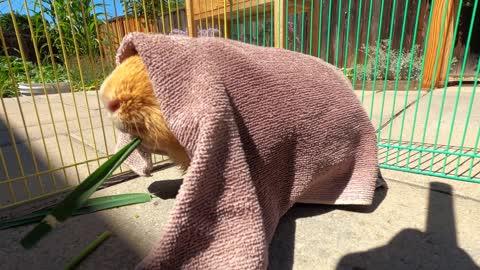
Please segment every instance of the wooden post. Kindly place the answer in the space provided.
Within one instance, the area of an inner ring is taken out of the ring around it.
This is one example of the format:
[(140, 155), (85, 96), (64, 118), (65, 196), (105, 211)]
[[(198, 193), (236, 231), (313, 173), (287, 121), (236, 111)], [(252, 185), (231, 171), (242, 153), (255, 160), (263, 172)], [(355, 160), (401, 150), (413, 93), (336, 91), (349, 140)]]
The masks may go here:
[(191, 37), (196, 37), (197, 35), (195, 25), (194, 13), (193, 9), (193, 5), (192, 1), (194, 0), (187, 0), (185, 1), (186, 7), (185, 5), (186, 10), (187, 22), (188, 31), (188, 35)]
[(453, 6), (451, 12), (452, 13), (451, 18), (448, 22), (448, 31), (445, 43), (445, 49), (441, 57), (442, 60), (441, 65), (441, 70), (439, 78), (436, 84), (437, 87), (443, 87), (448, 78), (446, 78), (449, 67), (448, 64), (450, 56), (450, 52), (452, 48), (452, 46), (455, 47), (455, 44), (453, 38), (456, 21), (455, 21), (458, 10), (458, 0), (453, 0)]
[(285, 35), (286, 31), (285, 24), (285, 1), (283, 0), (271, 0), (274, 1), (274, 10), (270, 12), (274, 12), (274, 41), (275, 47), (280, 48), (284, 48), (285, 42)]
[[(442, 80), (445, 81), (446, 74), (448, 66), (448, 61), (450, 50), (452, 45), (453, 31), (454, 29), (456, 12), (455, 12), (458, 0), (441, 0), (437, 0), (433, 6), (429, 37), (426, 44), (427, 50), (424, 66), (424, 71), (422, 83), (422, 89), (429, 89), (433, 81), (434, 87), (439, 87)], [(436, 70), (434, 70), (438, 47), (440, 46)], [(443, 21), (444, 10), (447, 1), (448, 3), (445, 21)], [(440, 36), (441, 29), (443, 24), (445, 24), (444, 31)]]

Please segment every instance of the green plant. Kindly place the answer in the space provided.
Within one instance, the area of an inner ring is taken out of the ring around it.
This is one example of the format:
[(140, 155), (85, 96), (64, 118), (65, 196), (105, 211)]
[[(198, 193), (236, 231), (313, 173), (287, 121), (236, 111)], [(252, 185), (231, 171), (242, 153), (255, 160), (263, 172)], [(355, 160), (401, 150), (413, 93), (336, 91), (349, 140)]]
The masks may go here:
[[(98, 197), (88, 199), (83, 206), (75, 210), (71, 215), (74, 216), (86, 214), (108, 209), (134, 204), (143, 203), (151, 201), (152, 197), (149, 193), (129, 193), (127, 194), (122, 194)], [(0, 230), (16, 227), (33, 223), (39, 222), (52, 210), (54, 206), (44, 208), (23, 216), (14, 218), (0, 222)]]
[(342, 68), (341, 70), (344, 74), (345, 76), (351, 80), (353, 79), (354, 73), (354, 69), (352, 68)]
[[(360, 65), (357, 66), (357, 80), (362, 80), (365, 75), (367, 80), (372, 80), (376, 78), (378, 80), (395, 80), (396, 78), (398, 65), (400, 61), (400, 69), (398, 72), (398, 76), (400, 80), (407, 80), (410, 66), (410, 61), (412, 60), (410, 76), (410, 80), (418, 80), (421, 72), (422, 64), (421, 47), (416, 43), (413, 52), (413, 60), (412, 57), (412, 51), (409, 49), (404, 49), (401, 55), (398, 49), (390, 49), (390, 54), (388, 50), (389, 40), (387, 39), (381, 41), (377, 54), (376, 44), (370, 45), (368, 49), (368, 58), (366, 66)], [(362, 45), (361, 51), (366, 52), (366, 46)], [(375, 75), (375, 64), (377, 60), (376, 73)], [(387, 63), (389, 60), (388, 69), (387, 71)]]
[[(10, 13), (5, 13), (0, 15), (0, 28), (1, 26), (3, 32), (6, 33), (15, 33), (14, 25), (13, 22), (12, 17)], [(17, 13), (15, 11), (14, 15), (18, 30), (20, 34), (29, 33), (29, 27), (28, 20), (26, 15)]]
[(152, 19), (154, 15), (157, 16), (161, 16), (162, 9), (164, 13), (168, 13), (168, 7), (170, 7), (171, 13), (175, 11), (177, 7), (180, 9), (185, 7), (185, 0), (163, 0), (159, 1), (137, 0), (121, 0), (122, 5), (121, 6), (124, 10), (126, 6), (127, 14), (130, 16), (143, 16), (146, 12), (147, 18)]
[(34, 7), (31, 11), (35, 14), (39, 14), (43, 13), (45, 17), (54, 18), (53, 23), (47, 23), (45, 28), (41, 19), (35, 22), (36, 26), (35, 37), (38, 39), (44, 39), (48, 31), (53, 44), (60, 53), (63, 49), (68, 56), (76, 55), (78, 49), (79, 55), (98, 55), (100, 48), (100, 41), (97, 35), (97, 28), (106, 22), (99, 18), (104, 17), (104, 13), (100, 12), (102, 5), (91, 0), (81, 0), (77, 1), (71, 0), (64, 1), (54, 0), (36, 0)]
[[(14, 84), (10, 74), (12, 74), (16, 83), (26, 83), (30, 80), (33, 83), (53, 83), (57, 81), (64, 81), (68, 79), (67, 72), (65, 68), (61, 65), (57, 64), (54, 70), (54, 65), (43, 65), (39, 67), (28, 61), (24, 64), (21, 58), (13, 56), (9, 56), (11, 71), (9, 68), (6, 56), (0, 56), (0, 95), (3, 97), (11, 97), (16, 95), (17, 86)], [(27, 77), (27, 68), (29, 77)], [(42, 79), (42, 74), (43, 76), (43, 82)]]
[(75, 91), (83, 90), (82, 79), (86, 90), (94, 90), (98, 89), (104, 79), (104, 75), (111, 72), (114, 67), (111, 61), (109, 61), (106, 59), (103, 60), (104, 64), (105, 74), (102, 67), (98, 62), (96, 58), (92, 61), (91, 57), (83, 56), (79, 58), (73, 57), (67, 59), (72, 83)]
[[(8, 13), (4, 14), (0, 14), (0, 26), (2, 30), (8, 51), (8, 55), (20, 56), (20, 45), (18, 41), (17, 33), (15, 30), (15, 24), (19, 35), (25, 57), (30, 61), (35, 61), (35, 53), (32, 38), (32, 34), (30, 31), (30, 26), (28, 20), (28, 16), (24, 14), (13, 13), (16, 24), (13, 23), (12, 14)], [(35, 22), (41, 20), (41, 16), (38, 14), (34, 14), (30, 16), (34, 30), (37, 27)], [(42, 48), (46, 46), (46, 40), (41, 38), (36, 40), (39, 48)], [(40, 49), (39, 53), (40, 59), (44, 59), (48, 55), (48, 51), (44, 49)], [(0, 46), (0, 55), (6, 55), (3, 46)]]
[(82, 253), (75, 257), (65, 268), (65, 270), (70, 270), (74, 269), (90, 254), (104, 241), (108, 238), (110, 237), (111, 233), (110, 231), (106, 231), (101, 235), (93, 242), (86, 248), (82, 251)]
[(29, 249), (33, 247), (37, 242), (54, 228), (57, 223), (62, 222), (69, 218), (76, 210), (84, 205), (89, 198), (102, 184), (126, 159), (138, 146), (141, 142), (140, 138), (135, 138), (112, 156), (83, 181), (58, 204), (51, 210), (49, 214), (22, 239), (20, 243), (24, 248)]

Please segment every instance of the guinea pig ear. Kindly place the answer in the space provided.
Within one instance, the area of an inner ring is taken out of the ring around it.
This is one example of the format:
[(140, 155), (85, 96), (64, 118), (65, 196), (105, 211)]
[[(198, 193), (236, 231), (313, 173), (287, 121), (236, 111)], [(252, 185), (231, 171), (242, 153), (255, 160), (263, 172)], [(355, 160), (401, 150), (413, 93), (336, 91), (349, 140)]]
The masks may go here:
[[(141, 176), (149, 176), (153, 167), (152, 162), (151, 153), (146, 152), (140, 145), (137, 149), (136, 148), (124, 162), (137, 174)], [(125, 133), (117, 129), (117, 143), (116, 147), (115, 152), (119, 151), (121, 148), (133, 140), (135, 138), (131, 134)]]

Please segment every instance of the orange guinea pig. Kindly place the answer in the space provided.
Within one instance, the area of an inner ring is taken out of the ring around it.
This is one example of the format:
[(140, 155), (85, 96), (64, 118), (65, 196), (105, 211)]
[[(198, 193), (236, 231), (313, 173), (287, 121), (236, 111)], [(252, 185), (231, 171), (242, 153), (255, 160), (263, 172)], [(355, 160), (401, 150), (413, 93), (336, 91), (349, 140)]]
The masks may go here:
[(100, 94), (107, 110), (116, 127), (123, 131), (138, 137), (142, 140), (142, 146), (155, 153), (169, 156), (171, 160), (185, 170), (187, 169), (190, 161), (185, 149), (180, 144), (169, 128), (167, 123), (163, 115), (158, 101), (154, 94), (153, 87), (148, 75), (147, 69), (139, 56), (131, 56), (116, 67), (103, 83), (100, 89)]

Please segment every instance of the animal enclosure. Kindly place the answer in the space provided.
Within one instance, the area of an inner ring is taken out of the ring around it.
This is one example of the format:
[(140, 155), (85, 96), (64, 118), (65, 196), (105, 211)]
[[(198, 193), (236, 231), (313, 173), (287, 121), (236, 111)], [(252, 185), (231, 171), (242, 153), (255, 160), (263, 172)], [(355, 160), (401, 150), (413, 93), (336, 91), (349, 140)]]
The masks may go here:
[[(115, 143), (115, 129), (103, 110), (98, 94), (99, 85), (114, 67), (116, 50), (123, 37), (130, 32), (143, 32), (232, 39), (261, 46), (283, 48), (320, 58), (338, 67), (351, 81), (359, 98), (377, 129), (380, 168), (390, 169), (476, 183), (480, 183), (480, 111), (477, 88), (480, 67), (479, 0), (320, 0), (316, 1), (298, 0), (86, 0), (74, 1), (36, 0), (20, 1), (0, 0), (0, 108), (0, 209), (20, 205), (33, 200), (47, 198), (70, 189), (81, 181), (112, 154)], [(116, 174), (115, 182), (131, 175), (128, 168), (122, 167)], [(160, 163), (166, 159), (156, 155), (155, 162)]]

